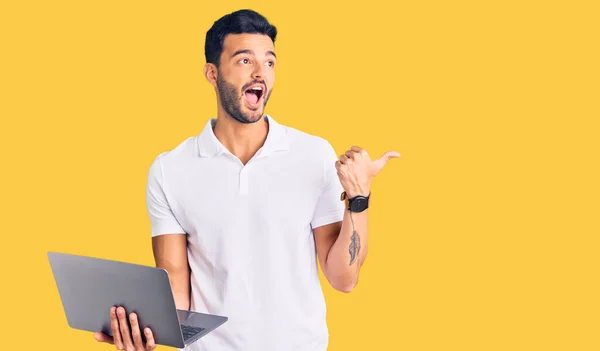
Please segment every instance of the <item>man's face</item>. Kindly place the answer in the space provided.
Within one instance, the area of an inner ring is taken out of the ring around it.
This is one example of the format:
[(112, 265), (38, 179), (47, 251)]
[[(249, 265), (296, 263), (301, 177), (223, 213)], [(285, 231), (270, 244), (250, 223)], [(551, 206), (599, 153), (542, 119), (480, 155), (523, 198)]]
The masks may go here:
[(225, 111), (240, 123), (253, 123), (261, 119), (268, 100), (272, 91), (275, 75), (275, 65), (276, 61), (273, 42), (267, 35), (255, 34), (229, 34), (225, 38), (218, 71), (217, 84), (220, 100)]

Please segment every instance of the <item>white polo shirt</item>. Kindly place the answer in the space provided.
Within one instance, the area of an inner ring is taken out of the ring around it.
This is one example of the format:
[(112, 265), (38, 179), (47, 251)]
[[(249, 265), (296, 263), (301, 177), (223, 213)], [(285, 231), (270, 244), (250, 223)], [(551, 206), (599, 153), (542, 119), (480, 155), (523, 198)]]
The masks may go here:
[(265, 144), (245, 166), (220, 143), (213, 133), (214, 119), (209, 119), (200, 135), (189, 138), (172, 150), (159, 155), (150, 167), (147, 190), (147, 202), (153, 236), (174, 233), (188, 233), (188, 257), (191, 270), (191, 310), (228, 316), (227, 322), (185, 350), (198, 351), (263, 351), (326, 350), (328, 343), (328, 330), (326, 324), (326, 307), (318, 275), (316, 251), (312, 228), (343, 220), (344, 204), (340, 199), (342, 189), (335, 167), (337, 156), (330, 143), (323, 139), (277, 123), (271, 116), (265, 115), (263, 123), (270, 123)]

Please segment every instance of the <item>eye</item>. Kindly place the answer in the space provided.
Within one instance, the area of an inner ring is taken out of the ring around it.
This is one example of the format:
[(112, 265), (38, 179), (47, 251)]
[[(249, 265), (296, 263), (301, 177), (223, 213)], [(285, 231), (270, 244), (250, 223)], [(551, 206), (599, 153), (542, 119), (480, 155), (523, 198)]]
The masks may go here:
[(247, 64), (251, 61), (247, 58), (244, 58), (239, 61), (240, 62), (244, 64)]
[(269, 67), (273, 67), (275, 64), (275, 62), (273, 61), (268, 61), (267, 64)]

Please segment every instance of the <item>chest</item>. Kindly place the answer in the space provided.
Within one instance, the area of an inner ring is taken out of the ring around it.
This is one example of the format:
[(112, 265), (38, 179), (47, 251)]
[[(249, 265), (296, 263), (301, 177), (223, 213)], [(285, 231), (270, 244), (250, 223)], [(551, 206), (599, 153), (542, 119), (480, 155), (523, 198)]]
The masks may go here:
[(169, 192), (168, 196), (175, 215), (188, 234), (205, 236), (218, 235), (225, 235), (229, 232), (247, 232), (247, 235), (261, 235), (251, 231), (268, 232), (301, 232), (309, 226), (323, 185), (323, 168), (321, 164), (298, 156), (292, 157), (285, 155), (253, 161), (245, 165), (234, 162), (218, 161), (209, 159), (187, 167), (172, 175), (171, 181), (174, 182)]

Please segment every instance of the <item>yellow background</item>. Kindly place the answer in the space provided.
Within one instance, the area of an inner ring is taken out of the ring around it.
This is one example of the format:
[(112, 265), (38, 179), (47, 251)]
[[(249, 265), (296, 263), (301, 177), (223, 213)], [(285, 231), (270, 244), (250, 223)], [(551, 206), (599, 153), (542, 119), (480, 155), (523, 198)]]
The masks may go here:
[(329, 2), (323, 1), (273, 2), (130, 1), (4, 1), (0, 7), (0, 99), (2, 163), (2, 242), (0, 249), (2, 275), (2, 350), (110, 350), (94, 342), (91, 333), (69, 330), (45, 254), (49, 249), (153, 265), (149, 222), (144, 201), (148, 167), (157, 154), (200, 132), (206, 120), (217, 113), (214, 92), (202, 76), (204, 35), (215, 19), (236, 9), (250, 7), (266, 15), (280, 30), (275, 49), (279, 57), (275, 89), (266, 111), (282, 123), (328, 138), (340, 154), (353, 144), (366, 148), (374, 158), (391, 148), (403, 155), (391, 161), (373, 183), (374, 202), (370, 212), (370, 250), (357, 289), (347, 296), (325, 285), (331, 350), (600, 350), (599, 228), (598, 143), (599, 94), (599, 12), (593, 1), (479, 1)]

